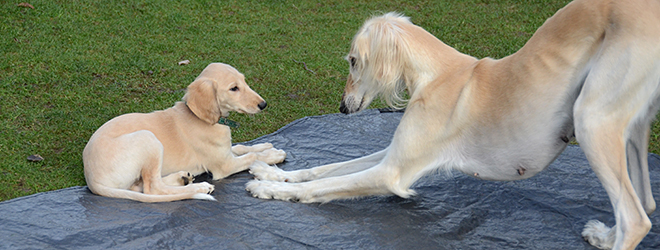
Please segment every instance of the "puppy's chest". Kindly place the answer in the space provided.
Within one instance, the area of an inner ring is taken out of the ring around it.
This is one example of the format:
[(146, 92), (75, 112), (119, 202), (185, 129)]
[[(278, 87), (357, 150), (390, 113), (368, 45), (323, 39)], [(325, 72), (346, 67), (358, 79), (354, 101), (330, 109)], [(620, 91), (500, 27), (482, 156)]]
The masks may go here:
[(192, 172), (204, 172), (204, 169), (211, 165), (218, 165), (228, 161), (231, 156), (231, 137), (227, 130), (221, 129), (222, 130), (206, 131), (212, 133), (187, 133), (179, 138), (178, 142), (172, 143), (164, 147), (163, 174), (167, 172), (174, 172), (183, 170)]
[(199, 144), (186, 148), (182, 147), (177, 150), (173, 150), (164, 154), (162, 173), (164, 175), (180, 171), (187, 171), (193, 174), (200, 174), (207, 171), (210, 168), (214, 168), (230, 162), (232, 155), (229, 146), (209, 144)]

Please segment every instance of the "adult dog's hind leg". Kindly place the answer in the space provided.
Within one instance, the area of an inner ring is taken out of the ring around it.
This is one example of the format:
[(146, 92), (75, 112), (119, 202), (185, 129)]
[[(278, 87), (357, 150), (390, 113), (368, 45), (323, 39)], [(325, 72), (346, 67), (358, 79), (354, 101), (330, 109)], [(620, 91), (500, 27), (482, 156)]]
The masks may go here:
[(606, 227), (602, 222), (593, 220), (586, 224), (582, 236), (591, 244), (602, 249), (631, 249), (641, 241), (651, 228), (651, 223), (637, 195), (629, 177), (626, 165), (626, 144), (622, 135), (626, 125), (616, 121), (591, 121), (587, 123), (579, 117), (576, 121), (576, 136), (592, 167), (608, 194), (614, 210), (616, 225), (611, 228)]
[(650, 131), (650, 124), (645, 123), (640, 125), (636, 128), (630, 129), (630, 137), (626, 145), (626, 153), (628, 166), (632, 183), (643, 207), (646, 213), (649, 215), (655, 210), (656, 206), (651, 189), (649, 172), (648, 167), (648, 143)]
[(660, 51), (657, 47), (657, 39), (651, 37), (649, 33), (634, 40), (628, 39), (617, 39), (617, 35), (623, 35), (630, 32), (642, 32), (632, 27), (619, 30), (614, 28), (611, 39), (606, 39), (589, 72), (574, 107), (574, 116), (576, 137), (594, 170), (608, 194), (613, 206), (616, 224), (613, 228), (609, 229), (599, 222), (593, 221), (588, 223), (582, 234), (591, 244), (602, 248), (633, 249), (645, 236), (651, 228), (651, 221), (646, 214), (653, 209), (653, 203), (647, 188), (648, 176), (646, 159), (648, 130), (651, 116), (655, 115), (660, 94), (658, 89), (660, 76), (658, 58)]
[(325, 165), (313, 168), (290, 171), (284, 171), (276, 167), (263, 164), (255, 164), (250, 167), (250, 173), (254, 174), (258, 180), (262, 180), (286, 182), (301, 182), (324, 178), (349, 174), (358, 172), (375, 166), (382, 161), (383, 157), (387, 154), (387, 149), (385, 149), (370, 155), (352, 160)]

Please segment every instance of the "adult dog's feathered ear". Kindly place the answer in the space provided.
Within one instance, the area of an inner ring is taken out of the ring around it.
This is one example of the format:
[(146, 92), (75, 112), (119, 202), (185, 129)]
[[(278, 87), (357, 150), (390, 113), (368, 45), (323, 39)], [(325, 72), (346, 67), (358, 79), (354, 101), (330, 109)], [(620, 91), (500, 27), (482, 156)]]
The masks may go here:
[(217, 123), (221, 115), (216, 97), (216, 90), (212, 81), (207, 79), (197, 79), (187, 87), (187, 92), (183, 98), (192, 112), (199, 118), (211, 124)]
[(352, 49), (359, 54), (359, 59), (362, 60), (361, 66), (357, 69), (362, 80), (361, 88), (365, 89), (373, 93), (380, 93), (388, 106), (395, 107), (404, 107), (406, 102), (402, 94), (405, 90), (404, 74), (410, 60), (411, 53), (407, 44), (410, 36), (406, 31), (404, 25), (411, 24), (408, 18), (396, 13), (387, 13), (387, 14), (369, 19), (365, 23), (356, 36), (352, 44)]

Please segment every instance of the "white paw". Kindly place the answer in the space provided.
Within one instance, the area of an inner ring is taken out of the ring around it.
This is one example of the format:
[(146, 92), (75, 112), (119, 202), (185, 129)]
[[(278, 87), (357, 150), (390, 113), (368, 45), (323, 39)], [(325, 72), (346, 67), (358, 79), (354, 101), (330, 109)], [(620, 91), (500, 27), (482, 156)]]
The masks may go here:
[(249, 173), (253, 174), (258, 180), (278, 181), (281, 182), (295, 182), (297, 181), (286, 174), (288, 173), (275, 166), (272, 166), (260, 161), (254, 161), (256, 162), (249, 167)]
[(189, 172), (185, 171), (180, 171), (179, 174), (180, 174), (180, 178), (182, 186), (189, 185), (187, 184), (193, 183), (194, 179), (194, 178)]
[(286, 186), (291, 184), (279, 182), (265, 181), (251, 180), (246, 185), (246, 190), (251, 193), (253, 197), (264, 199), (275, 199), (287, 201), (295, 201), (299, 200), (292, 194), (294, 193), (292, 189)]
[(270, 149), (274, 148), (272, 147), (274, 146), (270, 143), (260, 143), (262, 144), (258, 144), (251, 146), (254, 152), (258, 152)]
[(597, 220), (591, 220), (586, 223), (585, 227), (582, 233), (583, 238), (587, 241), (592, 245), (600, 249), (612, 249), (615, 238), (614, 235), (610, 235), (613, 231), (603, 223)]
[(275, 164), (280, 163), (284, 161), (286, 157), (286, 152), (282, 150), (271, 148), (258, 153), (257, 152), (258, 158), (258, 160), (265, 162), (268, 164)]
[(173, 173), (169, 175), (162, 178), (163, 182), (168, 185), (173, 186), (185, 186), (193, 182), (194, 178), (189, 172), (185, 171), (178, 171), (180, 172)]
[(188, 187), (193, 188), (195, 194), (196, 193), (200, 193), (211, 194), (214, 190), (214, 185), (210, 184), (206, 182), (202, 182), (200, 183), (194, 183), (187, 186)]

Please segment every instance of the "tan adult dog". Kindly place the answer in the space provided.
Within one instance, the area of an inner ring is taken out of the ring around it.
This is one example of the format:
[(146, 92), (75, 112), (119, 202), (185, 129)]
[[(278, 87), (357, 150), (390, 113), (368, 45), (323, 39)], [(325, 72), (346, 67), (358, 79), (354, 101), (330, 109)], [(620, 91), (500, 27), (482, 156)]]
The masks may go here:
[(305, 170), (286, 172), (276, 168), (255, 164), (250, 170), (259, 180), (249, 182), (246, 187), (255, 197), (310, 202), (325, 202), (335, 199), (372, 195), (394, 194), (406, 198), (415, 193), (408, 188), (423, 175), (438, 169), (455, 169), (480, 179), (509, 181), (529, 178), (545, 168), (563, 151), (572, 136), (576, 137), (612, 202), (617, 224), (610, 229), (596, 220), (588, 222), (582, 234), (591, 244), (600, 248), (633, 249), (652, 228), (648, 215), (657, 208), (651, 193), (647, 161), (647, 149), (651, 122), (659, 108), (660, 96), (660, 0), (577, 0), (568, 5), (546, 21), (523, 48), (514, 54), (498, 60), (487, 58), (479, 60), (456, 51), (404, 17), (391, 13), (368, 20), (354, 38), (349, 55), (350, 70), (341, 107), (341, 112), (350, 113), (363, 110), (379, 92), (391, 106), (398, 102), (400, 89), (407, 89), (410, 97), (407, 108), (388, 148), (380, 152), (358, 159)]
[(193, 176), (207, 171), (212, 173), (214, 181), (237, 172), (245, 170), (257, 160), (272, 164), (282, 162), (286, 155), (283, 151), (275, 149), (268, 143), (251, 146), (236, 145), (232, 147), (229, 126), (218, 124), (219, 118), (227, 116), (230, 111), (252, 114), (258, 113), (266, 107), (266, 102), (245, 83), (244, 76), (230, 65), (219, 63), (213, 63), (206, 67), (198, 77), (189, 86), (182, 102), (178, 102), (171, 108), (146, 114), (135, 113), (122, 115), (107, 122), (93, 134), (83, 152), (84, 172), (89, 189), (96, 194), (109, 197), (124, 198), (145, 202), (158, 202), (188, 199), (199, 199), (216, 200), (209, 194), (214, 190), (214, 186), (206, 182), (191, 184)]

